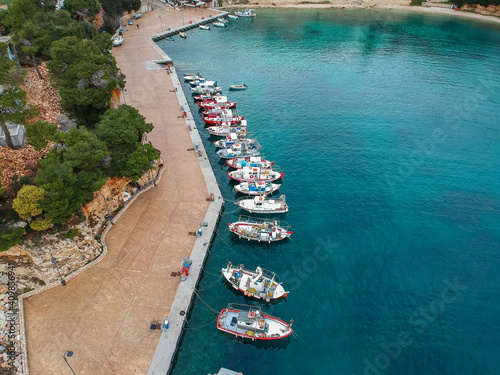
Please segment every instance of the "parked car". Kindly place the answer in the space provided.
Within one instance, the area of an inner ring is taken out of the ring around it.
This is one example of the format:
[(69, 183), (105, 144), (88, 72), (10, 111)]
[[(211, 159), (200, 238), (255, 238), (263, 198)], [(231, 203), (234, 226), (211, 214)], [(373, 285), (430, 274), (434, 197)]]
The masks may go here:
[(112, 43), (113, 47), (121, 46), (123, 44), (124, 40), (125, 39), (121, 36), (118, 36), (114, 38), (113, 39)]
[(138, 13), (133, 16), (136, 20), (137, 19), (143, 16), (143, 13)]
[(129, 25), (133, 25), (133, 19), (129, 19), (128, 24)]

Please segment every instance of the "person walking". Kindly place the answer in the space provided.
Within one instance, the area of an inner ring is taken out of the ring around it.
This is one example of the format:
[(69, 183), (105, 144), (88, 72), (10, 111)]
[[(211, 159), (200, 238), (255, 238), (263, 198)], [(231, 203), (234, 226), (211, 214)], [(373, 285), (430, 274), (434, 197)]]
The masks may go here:
[(139, 29), (139, 24), (137, 24), (137, 29)]

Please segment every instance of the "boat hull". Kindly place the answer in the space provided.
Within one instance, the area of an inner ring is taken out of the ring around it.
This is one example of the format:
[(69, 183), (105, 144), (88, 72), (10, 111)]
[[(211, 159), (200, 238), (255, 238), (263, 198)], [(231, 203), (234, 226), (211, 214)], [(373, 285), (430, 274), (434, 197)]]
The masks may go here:
[(234, 186), (234, 188), (237, 192), (248, 195), (253, 196), (260, 196), (269, 195), (277, 191), (278, 191), (281, 186), (280, 184), (271, 184), (268, 186), (260, 188), (261, 187), (255, 187), (255, 190), (253, 190), (246, 184), (248, 183), (243, 183), (238, 185)]
[(262, 332), (251, 334), (248, 333), (254, 331), (248, 330), (246, 332), (244, 328), (238, 328), (238, 325), (232, 325), (233, 319), (237, 319), (242, 310), (223, 309), (218, 317), (217, 324), (217, 329), (221, 331), (235, 335), (235, 336), (252, 340), (261, 340), (266, 341), (282, 339), (291, 335), (293, 331), (291, 327), (288, 324), (277, 318), (262, 314), (262, 318), (269, 327), (268, 332)]
[(244, 118), (244, 116), (232, 116), (234, 117), (230, 120), (226, 120), (220, 117), (203, 117), (203, 120), (206, 124), (211, 125), (219, 125), (223, 123), (224, 122), (228, 122), (232, 124), (233, 125), (240, 123)]
[[(283, 178), (284, 174), (285, 173), (281, 173), (273, 171), (263, 171), (259, 176), (255, 177), (247, 177), (239, 176), (238, 173), (239, 170), (235, 171), (228, 171), (227, 174), (230, 179), (240, 182), (271, 182), (276, 181)], [(265, 174), (265, 172), (269, 172), (269, 174)]]
[(222, 273), (227, 282), (235, 289), (245, 294), (250, 293), (249, 297), (255, 298), (261, 300), (266, 300), (267, 297), (271, 300), (277, 300), (285, 298), (288, 296), (289, 292), (285, 290), (281, 284), (278, 284), (271, 295), (269, 293), (261, 292), (258, 293), (256, 290), (249, 292), (249, 288), (244, 288), (247, 279), (255, 274), (250, 273), (245, 270), (241, 271), (243, 275), (239, 283), (234, 281), (234, 274), (241, 270), (238, 268), (233, 267), (231, 268), (226, 268), (222, 269)]
[(244, 222), (237, 222), (233, 223), (228, 223), (229, 229), (232, 233), (236, 234), (240, 239), (243, 238), (249, 241), (272, 243), (270, 242), (278, 242), (291, 237), (292, 232), (280, 227), (274, 227), (274, 230), (264, 232), (262, 229), (259, 229), (259, 224), (256, 224)]

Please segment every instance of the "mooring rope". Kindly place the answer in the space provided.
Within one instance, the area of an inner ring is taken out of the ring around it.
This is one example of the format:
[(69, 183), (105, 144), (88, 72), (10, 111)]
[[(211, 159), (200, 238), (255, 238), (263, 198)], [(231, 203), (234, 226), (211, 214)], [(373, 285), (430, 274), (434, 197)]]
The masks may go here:
[[(213, 324), (213, 323), (217, 321), (218, 317), (216, 318), (210, 322), (201, 326), (197, 327), (184, 327), (184, 329), (195, 330), (200, 329)], [(188, 322), (187, 320), (186, 323), (190, 324), (189, 320)]]
[(208, 308), (213, 312), (217, 314), (221, 313), (220, 312), (206, 303), (207, 302), (204, 302), (202, 298), (201, 298), (196, 290), (194, 290), (194, 292), (196, 295), (204, 305)]
[(217, 281), (210, 284), (200, 289), (197, 289), (198, 292), (201, 291), (205, 290), (219, 282), (223, 277), (222, 273)]

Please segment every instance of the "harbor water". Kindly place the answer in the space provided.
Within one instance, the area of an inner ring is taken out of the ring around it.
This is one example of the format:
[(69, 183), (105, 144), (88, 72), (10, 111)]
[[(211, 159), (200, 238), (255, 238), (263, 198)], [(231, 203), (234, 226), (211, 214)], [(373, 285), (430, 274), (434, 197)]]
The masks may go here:
[[(208, 135), (193, 100), (191, 107), (226, 204), (205, 268), (173, 368), (173, 375), (196, 375), (213, 373), (223, 366), (248, 375), (338, 374), (453, 375), (468, 374), (500, 374), (500, 143), (500, 27), (496, 24), (445, 16), (380, 10), (331, 10), (257, 9), (257, 18), (229, 20), (229, 27), (187, 31), (188, 38), (158, 43), (174, 61), (178, 74), (198, 72), (222, 86), (229, 99), (237, 102), (238, 111), (247, 119), (249, 129), (260, 142), (265, 159), (274, 160), (285, 174), (279, 194), (285, 194), (291, 212), (270, 217), (291, 223), (292, 240), (270, 245), (244, 241), (229, 232), (227, 224), (243, 213), (231, 202), (238, 198), (226, 174), (228, 166), (215, 155), (214, 138)], [(286, 321), (294, 318), (297, 338), (265, 345), (236, 338), (216, 329), (217, 313), (229, 303), (253, 304)], [(250, 268), (258, 266), (277, 272), (291, 294), (282, 302), (267, 304), (247, 298), (232, 289), (219, 275), (228, 261)], [(227, 91), (230, 84), (248, 84), (246, 91)]]

